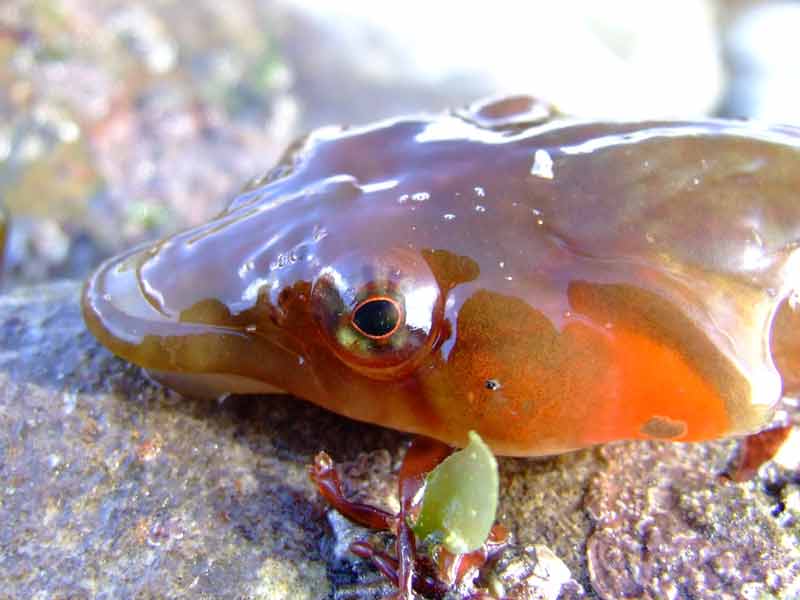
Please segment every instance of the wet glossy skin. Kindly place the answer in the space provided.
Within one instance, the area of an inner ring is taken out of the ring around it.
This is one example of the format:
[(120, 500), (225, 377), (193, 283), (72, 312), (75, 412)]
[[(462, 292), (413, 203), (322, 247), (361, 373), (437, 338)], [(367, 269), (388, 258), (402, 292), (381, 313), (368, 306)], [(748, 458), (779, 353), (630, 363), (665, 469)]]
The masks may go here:
[[(277, 169), (236, 197), (227, 210), (210, 223), (107, 261), (87, 283), (83, 310), (91, 331), (116, 354), (154, 371), (179, 389), (242, 392), (280, 389), (351, 417), (462, 444), (469, 429), (475, 429), (500, 454), (543, 455), (616, 439), (698, 440), (751, 432), (765, 425), (781, 393), (781, 378), (771, 359), (774, 351), (787, 382), (786, 393), (797, 393), (800, 320), (786, 302), (800, 281), (800, 130), (726, 121), (626, 123), (587, 122), (558, 115), (547, 106), (519, 98), (476, 106), (459, 114), (402, 118), (365, 127), (318, 131), (291, 150)], [(771, 323), (780, 308), (780, 325), (770, 346)]]

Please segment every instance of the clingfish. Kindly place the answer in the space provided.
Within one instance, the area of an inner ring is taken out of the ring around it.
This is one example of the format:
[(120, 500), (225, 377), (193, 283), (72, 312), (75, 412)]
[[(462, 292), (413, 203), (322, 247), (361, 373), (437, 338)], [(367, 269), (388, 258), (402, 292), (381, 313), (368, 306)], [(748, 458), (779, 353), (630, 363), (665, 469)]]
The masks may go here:
[(453, 113), (395, 118), (367, 126), (318, 130), (291, 147), (276, 168), (246, 187), (219, 216), (206, 224), (129, 251), (102, 264), (86, 284), (82, 308), (89, 328), (102, 344), (184, 394), (286, 392), (352, 418), (463, 445), (473, 429), (500, 455), (545, 455), (621, 439), (694, 441), (753, 433), (767, 426), (777, 403), (800, 389), (800, 129), (724, 120), (615, 122), (572, 118), (530, 97), (490, 100)]

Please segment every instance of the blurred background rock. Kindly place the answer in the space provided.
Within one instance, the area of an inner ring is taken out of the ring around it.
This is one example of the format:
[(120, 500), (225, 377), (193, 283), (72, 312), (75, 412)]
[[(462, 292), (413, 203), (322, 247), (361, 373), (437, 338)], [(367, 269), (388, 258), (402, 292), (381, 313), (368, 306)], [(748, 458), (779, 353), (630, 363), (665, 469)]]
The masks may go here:
[(525, 91), (550, 99), (569, 112), (584, 115), (627, 118), (721, 115), (800, 123), (800, 3), (735, 0), (651, 2), (632, 0), (542, 2), (440, 3), (409, 0), (391, 8), (364, 0), (242, 0), (148, 1), (135, 4), (121, 0), (5, 0), (0, 3), (0, 201), (11, 218), (4, 277), (5, 287), (66, 276), (82, 277), (103, 258), (130, 245), (202, 221), (221, 209), (246, 180), (267, 170), (290, 141), (311, 128), (330, 123), (358, 123), (400, 113), (460, 106), (481, 96)]

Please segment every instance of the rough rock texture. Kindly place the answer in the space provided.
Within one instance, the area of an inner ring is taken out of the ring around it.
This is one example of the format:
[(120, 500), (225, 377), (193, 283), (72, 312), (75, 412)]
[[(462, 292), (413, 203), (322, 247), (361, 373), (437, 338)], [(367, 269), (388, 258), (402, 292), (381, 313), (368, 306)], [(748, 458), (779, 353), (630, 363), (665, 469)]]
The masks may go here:
[[(738, 485), (719, 480), (716, 476), (724, 466), (729, 444), (697, 445), (688, 452), (679, 446), (641, 444), (633, 454), (630, 446), (609, 446), (600, 451), (608, 466), (596, 475), (583, 502), (595, 525), (587, 545), (587, 558), (590, 578), (595, 591), (603, 598), (635, 597), (640, 598), (733, 598), (796, 597), (800, 592), (800, 553), (797, 527), (787, 529), (779, 516), (785, 510), (762, 480)], [(796, 488), (797, 480), (783, 484)]]
[[(221, 402), (187, 401), (150, 383), (141, 373), (98, 346), (83, 326), (78, 306), (79, 284), (64, 283), (16, 290), (0, 300), (0, 597), (117, 598), (377, 598), (388, 589), (369, 567), (349, 558), (344, 540), (359, 531), (327, 512), (306, 478), (305, 467), (318, 449), (325, 449), (341, 463), (352, 493), (392, 507), (395, 481), (392, 472), (401, 457), (407, 436), (341, 418), (291, 398), (229, 398)], [(561, 570), (563, 560), (575, 581), (563, 587), (562, 598), (800, 598), (800, 474), (790, 460), (766, 465), (754, 481), (738, 484), (720, 478), (738, 443), (727, 441), (703, 445), (623, 443), (545, 460), (501, 459), (501, 516), (528, 554), (549, 557), (530, 577)], [(555, 598), (551, 583), (520, 597)]]

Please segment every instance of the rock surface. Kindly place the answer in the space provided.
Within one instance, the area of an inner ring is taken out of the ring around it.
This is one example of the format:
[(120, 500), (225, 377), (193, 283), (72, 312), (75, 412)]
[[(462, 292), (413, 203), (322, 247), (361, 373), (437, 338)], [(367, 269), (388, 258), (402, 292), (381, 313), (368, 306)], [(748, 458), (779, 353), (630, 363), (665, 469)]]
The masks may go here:
[[(324, 448), (341, 463), (353, 494), (392, 506), (393, 475), (408, 437), (344, 419), (292, 398), (229, 398), (217, 403), (183, 399), (151, 383), (139, 370), (111, 356), (85, 331), (78, 306), (79, 284), (68, 282), (16, 290), (0, 298), (0, 582), (0, 597), (119, 598), (377, 598), (388, 589), (368, 566), (354, 561), (346, 554), (344, 539), (359, 532), (327, 511), (307, 479), (305, 468), (317, 451)], [(563, 598), (800, 598), (800, 473), (790, 459), (766, 465), (755, 480), (737, 485), (719, 478), (737, 448), (736, 440), (700, 445), (622, 443), (545, 460), (501, 459), (501, 519), (515, 534), (519, 547), (549, 559), (563, 581), (562, 560), (574, 580), (561, 588)], [(525, 588), (524, 598), (556, 598), (553, 581)], [(540, 563), (531, 580), (549, 570)]]

